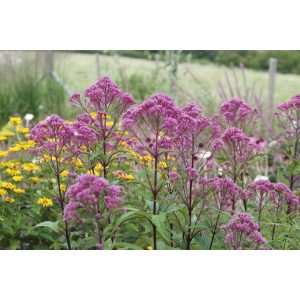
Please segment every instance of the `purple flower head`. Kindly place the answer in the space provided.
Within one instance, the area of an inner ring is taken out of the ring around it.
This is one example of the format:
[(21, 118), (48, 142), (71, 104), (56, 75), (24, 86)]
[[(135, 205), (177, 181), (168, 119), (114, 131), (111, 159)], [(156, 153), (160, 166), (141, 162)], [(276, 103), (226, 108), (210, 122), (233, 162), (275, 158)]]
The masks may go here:
[(196, 180), (199, 176), (199, 174), (197, 170), (193, 168), (189, 167), (187, 167), (186, 170), (187, 176), (188, 174), (189, 179), (194, 180)]
[(299, 197), (294, 194), (290, 189), (289, 187), (282, 183), (276, 183), (275, 185), (274, 183), (275, 189), (276, 193), (277, 191), (277, 196), (276, 203), (279, 208), (283, 203), (287, 203), (287, 204), (291, 211), (296, 211), (298, 207), (299, 203)]
[[(277, 117), (280, 127), (285, 134), (284, 136), (287, 143), (287, 145), (295, 145), (299, 141), (300, 135), (300, 94), (292, 97), (289, 101), (278, 106), (278, 111), (273, 114)], [(298, 156), (298, 153), (295, 153), (295, 151), (292, 151), (294, 156)]]
[(267, 243), (267, 240), (263, 237), (259, 231), (259, 225), (255, 224), (253, 219), (251, 215), (247, 213), (240, 213), (227, 224), (221, 227), (226, 232), (225, 243), (227, 247), (231, 247), (236, 250), (246, 249), (245, 248), (250, 249), (254, 248), (255, 249), (261, 245)]
[(79, 215), (79, 211), (83, 210), (95, 217), (97, 220), (101, 216), (99, 210), (99, 206), (104, 205), (110, 211), (123, 205), (123, 200), (118, 196), (123, 193), (123, 189), (120, 187), (115, 185), (110, 187), (108, 180), (92, 175), (88, 174), (84, 174), (79, 177), (77, 183), (69, 187), (69, 188), (65, 196), (70, 199), (69, 204), (65, 207), (64, 220), (68, 221), (77, 215)]
[(233, 98), (227, 101), (222, 104), (220, 109), (220, 113), (216, 120), (225, 128), (231, 127), (235, 127), (240, 129), (245, 130), (247, 126), (254, 123), (259, 115), (258, 110), (250, 107), (245, 101), (238, 98)]
[[(237, 128), (229, 128), (225, 130), (225, 131), (222, 135), (222, 139), (223, 145), (222, 150), (229, 162), (231, 167), (235, 169), (239, 166), (244, 166), (245, 168), (247, 164), (246, 164), (255, 147), (251, 142), (251, 141), (244, 133), (244, 132)], [(233, 174), (233, 176), (237, 176), (239, 174)]]
[(108, 112), (110, 108), (114, 107), (119, 112), (123, 113), (127, 108), (135, 103), (135, 102), (131, 95), (122, 91), (109, 77), (102, 77), (94, 84), (85, 90), (84, 96), (88, 98), (95, 108), (96, 112)]
[(38, 123), (31, 131), (29, 138), (35, 142), (35, 147), (30, 151), (39, 156), (44, 156), (45, 154), (53, 156), (57, 158), (62, 155), (62, 149), (66, 149), (64, 154), (70, 153), (74, 154), (78, 154), (75, 150), (72, 143), (74, 136), (74, 132), (71, 126), (58, 116), (56, 115), (51, 115), (44, 120)]
[(228, 209), (235, 212), (235, 207), (237, 202), (241, 200), (245, 200), (248, 195), (231, 180), (224, 178), (212, 178), (210, 179), (204, 179), (200, 180), (199, 184), (200, 188), (206, 186), (213, 194), (213, 196), (218, 206), (217, 209), (224, 210)]
[(139, 143), (143, 146), (149, 147), (153, 154), (161, 148), (165, 148), (169, 149), (172, 145), (172, 140), (169, 136), (171, 130), (176, 126), (178, 110), (172, 98), (162, 93), (158, 93), (151, 96), (138, 106), (129, 110), (124, 114), (124, 118), (122, 123), (125, 128), (129, 130), (134, 137), (138, 139)]

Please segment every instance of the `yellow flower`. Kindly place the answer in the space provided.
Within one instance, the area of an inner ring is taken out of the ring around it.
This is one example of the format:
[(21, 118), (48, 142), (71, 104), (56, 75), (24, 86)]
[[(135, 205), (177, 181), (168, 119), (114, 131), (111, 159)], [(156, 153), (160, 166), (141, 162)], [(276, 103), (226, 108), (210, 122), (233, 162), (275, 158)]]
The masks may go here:
[(77, 167), (82, 167), (83, 165), (82, 161), (80, 159), (76, 158), (77, 159), (73, 159), (71, 163), (75, 165)]
[(168, 155), (167, 160), (174, 161), (176, 160), (175, 157), (169, 156)]
[(13, 184), (9, 182), (3, 182), (5, 181), (1, 182), (0, 181), (0, 186), (4, 188), (12, 190), (16, 188), (17, 187)]
[(172, 171), (177, 172), (177, 168), (175, 166), (174, 168), (173, 166)]
[(108, 127), (112, 127), (114, 124), (114, 122), (112, 121), (108, 121), (110, 122), (106, 122), (106, 126)]
[(115, 176), (120, 179), (133, 180), (134, 178), (134, 176), (130, 174), (126, 174), (126, 173), (122, 171), (119, 171), (115, 173)]
[(25, 127), (20, 127), (16, 129), (18, 133), (24, 134), (29, 133), (30, 129)]
[(139, 155), (139, 154), (133, 151), (130, 151), (129, 154), (130, 155), (134, 157), (138, 157)]
[(21, 148), (21, 149), (26, 151), (34, 147), (35, 144), (34, 141), (30, 140), (26, 141), (21, 141), (17, 144), (15, 145), (17, 146)]
[(147, 155), (146, 156), (142, 156), (140, 157), (140, 161), (145, 164), (147, 164), (147, 163), (152, 161), (153, 159), (151, 156)]
[(20, 146), (19, 145), (15, 145), (15, 146), (9, 148), (8, 151), (11, 152), (17, 152), (21, 150)]
[(38, 199), (37, 203), (44, 207), (48, 207), (53, 205), (53, 201), (51, 199), (44, 197), (42, 197)]
[(9, 169), (13, 169), (19, 167), (17, 166), (21, 164), (19, 162), (9, 161), (4, 163), (3, 162), (3, 166), (7, 167)]
[(15, 199), (11, 197), (7, 197), (3, 200), (8, 203), (12, 203), (15, 202)]
[(4, 136), (0, 135), (0, 141), (5, 141), (7, 138)]
[(147, 250), (153, 250), (152, 246), (149, 246), (148, 245)]
[(20, 188), (15, 188), (13, 191), (18, 194), (22, 194), (25, 193), (25, 190)]
[(95, 112), (91, 112), (90, 115), (94, 120), (97, 116), (97, 113)]
[(0, 196), (3, 196), (7, 194), (7, 191), (3, 189), (0, 189)]
[(34, 183), (40, 183), (41, 181), (42, 180), (38, 177), (30, 177), (30, 181)]
[(11, 131), (6, 131), (1, 134), (5, 137), (10, 137), (16, 135)]
[(6, 172), (10, 175), (12, 176), (21, 175), (21, 171), (19, 170), (10, 169), (6, 169)]
[(15, 176), (13, 176), (12, 179), (16, 182), (21, 182), (22, 181), (24, 177), (19, 175)]
[(130, 174), (126, 174), (125, 177), (126, 180), (132, 180), (136, 178), (134, 176)]
[(92, 174), (97, 175), (95, 176), (100, 176), (100, 173), (95, 170), (94, 169), (94, 173), (92, 171), (93, 170), (90, 170), (86, 173), (89, 174), (94, 175)]
[(62, 177), (66, 177), (68, 174), (69, 173), (68, 170), (65, 170), (61, 172), (60, 175)]
[(27, 163), (22, 165), (23, 170), (30, 172), (34, 171), (38, 171), (39, 170), (39, 166), (35, 165), (37, 164), (31, 163)]
[(102, 119), (105, 119), (106, 117), (106, 120), (110, 120), (111, 118), (112, 117), (108, 114), (105, 115), (104, 113), (102, 116)]
[(97, 171), (102, 170), (104, 170), (104, 168), (101, 163), (98, 163), (95, 167), (94, 169)]
[(4, 157), (8, 156), (9, 152), (7, 151), (0, 151), (0, 158), (3, 157)]
[(40, 183), (41, 181), (42, 180), (38, 177), (30, 177), (30, 181), (34, 183)]
[(74, 122), (69, 120), (65, 120), (66, 123), (70, 125), (74, 123)]
[(67, 191), (66, 190), (66, 185), (62, 184), (60, 184), (60, 190), (63, 192)]
[(18, 125), (22, 124), (22, 119), (19, 117), (11, 117), (9, 121), (10, 124), (14, 125)]
[(158, 167), (162, 169), (166, 169), (167, 168), (167, 164), (166, 163), (162, 161), (163, 162), (159, 162)]

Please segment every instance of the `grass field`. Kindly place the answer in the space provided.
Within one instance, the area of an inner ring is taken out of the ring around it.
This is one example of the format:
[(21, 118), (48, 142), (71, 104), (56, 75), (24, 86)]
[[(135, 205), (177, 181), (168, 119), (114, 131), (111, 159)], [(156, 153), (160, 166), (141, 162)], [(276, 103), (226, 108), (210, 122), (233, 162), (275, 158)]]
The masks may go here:
[[(220, 99), (217, 93), (217, 84), (221, 79), (225, 84), (225, 72), (231, 73), (230, 68), (219, 66), (212, 64), (186, 63), (179, 64), (177, 80), (179, 86), (193, 96), (202, 96), (209, 92), (211, 99)], [(81, 91), (97, 79), (95, 55), (91, 54), (65, 53), (56, 53), (56, 59), (60, 66), (60, 71), (66, 82), (72, 91)], [(168, 79), (168, 71), (163, 62), (157, 62), (140, 59), (132, 58), (108, 56), (100, 55), (100, 74), (111, 76), (113, 80), (117, 80), (121, 68), (129, 76), (135, 73), (142, 74), (146, 76), (158, 66), (161, 66), (161, 75)], [(275, 101), (278, 103), (288, 100), (291, 96), (300, 92), (300, 76), (292, 74), (276, 74)], [(257, 91), (261, 89), (264, 101), (268, 98), (268, 72), (250, 70), (246, 69), (246, 76), (249, 87), (255, 85)], [(169, 81), (159, 88), (164, 92), (170, 92), (170, 86)], [(177, 102), (185, 102), (183, 94), (178, 94), (176, 98)], [(242, 85), (242, 78), (239, 70), (237, 69), (238, 79)], [(197, 78), (198, 82), (195, 81), (187, 70), (190, 70)]]

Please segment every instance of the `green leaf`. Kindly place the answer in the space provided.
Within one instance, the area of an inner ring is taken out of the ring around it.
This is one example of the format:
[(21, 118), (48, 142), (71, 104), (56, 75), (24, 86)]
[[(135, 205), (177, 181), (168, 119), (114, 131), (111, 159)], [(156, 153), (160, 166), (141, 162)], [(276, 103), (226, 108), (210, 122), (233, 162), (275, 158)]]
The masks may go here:
[(59, 221), (53, 222), (49, 221), (45, 221), (45, 222), (40, 223), (35, 226), (36, 227), (47, 227), (54, 231), (55, 232), (59, 232), (59, 228), (58, 225)]
[(152, 218), (152, 222), (156, 227), (157, 230), (162, 238), (168, 243), (171, 241), (167, 230), (166, 231), (167, 225), (167, 218), (165, 213), (162, 213), (158, 215), (153, 215)]

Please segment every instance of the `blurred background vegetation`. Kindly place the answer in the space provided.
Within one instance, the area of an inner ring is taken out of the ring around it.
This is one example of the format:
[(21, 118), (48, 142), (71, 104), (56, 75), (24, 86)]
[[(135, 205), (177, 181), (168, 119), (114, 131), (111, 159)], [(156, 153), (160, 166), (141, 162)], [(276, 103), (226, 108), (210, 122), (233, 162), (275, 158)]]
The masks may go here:
[[(181, 105), (187, 102), (195, 101), (210, 115), (214, 114), (220, 102), (233, 96), (243, 98), (253, 105), (259, 106), (261, 111), (265, 112), (265, 122), (276, 104), (287, 100), (293, 95), (299, 93), (300, 73), (300, 51), (211, 51), (207, 50), (191, 51), (127, 51), (0, 51), (0, 127), (5, 124), (11, 115), (23, 117), (26, 113), (34, 114), (35, 122), (54, 112), (68, 119), (75, 115), (67, 100), (71, 92), (81, 92), (103, 75), (109, 76), (125, 90), (132, 93), (137, 102), (143, 101), (146, 97), (155, 92), (164, 92), (173, 96), (177, 103)], [(275, 69), (270, 73), (270, 58), (276, 59)]]

